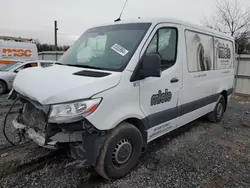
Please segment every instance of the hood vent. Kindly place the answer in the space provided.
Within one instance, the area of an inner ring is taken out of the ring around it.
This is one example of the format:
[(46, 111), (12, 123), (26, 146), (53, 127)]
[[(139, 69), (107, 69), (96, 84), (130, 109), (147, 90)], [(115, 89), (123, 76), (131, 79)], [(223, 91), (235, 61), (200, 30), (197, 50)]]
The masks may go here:
[(80, 71), (72, 74), (75, 75), (82, 76), (91, 77), (104, 77), (110, 75), (111, 73), (102, 72), (92, 71), (82, 70), (84, 71)]

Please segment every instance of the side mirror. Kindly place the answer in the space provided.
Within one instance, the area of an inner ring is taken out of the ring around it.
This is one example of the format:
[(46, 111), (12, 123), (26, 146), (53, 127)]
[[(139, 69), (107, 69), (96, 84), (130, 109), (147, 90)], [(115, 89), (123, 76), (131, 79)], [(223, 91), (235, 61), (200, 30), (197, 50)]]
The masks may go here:
[(140, 72), (140, 76), (143, 78), (152, 77), (161, 77), (161, 59), (159, 55), (157, 54), (154, 54), (150, 55), (146, 55), (143, 57), (142, 64)]
[(17, 69), (13, 72), (17, 73), (21, 71), (22, 69), (23, 68), (19, 68)]
[(25, 68), (22, 66), (18, 68), (13, 72), (15, 73), (17, 73), (21, 70)]

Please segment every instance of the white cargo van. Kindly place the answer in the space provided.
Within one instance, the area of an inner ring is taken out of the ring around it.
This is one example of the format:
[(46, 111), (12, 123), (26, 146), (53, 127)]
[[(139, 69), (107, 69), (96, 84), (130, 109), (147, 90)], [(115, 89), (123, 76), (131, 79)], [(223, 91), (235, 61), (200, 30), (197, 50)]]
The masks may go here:
[(15, 62), (22, 61), (29, 61), (38, 60), (38, 53), (36, 44), (27, 42), (23, 42), (5, 41), (0, 41), (0, 66), (6, 65), (7, 64), (11, 64)]
[(84, 161), (89, 165), (95, 166), (98, 173), (106, 179), (120, 178), (127, 174), (135, 165), (139, 157), (149, 142), (206, 114), (211, 121), (216, 122), (221, 120), (225, 111), (233, 90), (234, 70), (233, 66), (234, 56), (234, 42), (233, 38), (219, 32), (173, 19), (166, 19), (144, 20), (139, 19), (131, 22), (117, 22), (88, 29), (83, 34), (60, 59), (57, 65), (44, 69), (38, 68), (24, 70), (18, 74), (14, 82), (14, 88), (8, 96), (12, 99), (16, 97), (24, 103), (21, 113), (12, 123), (18, 129), (25, 129), (30, 138), (42, 147), (55, 148), (66, 142), (70, 145), (71, 154), (74, 159)]

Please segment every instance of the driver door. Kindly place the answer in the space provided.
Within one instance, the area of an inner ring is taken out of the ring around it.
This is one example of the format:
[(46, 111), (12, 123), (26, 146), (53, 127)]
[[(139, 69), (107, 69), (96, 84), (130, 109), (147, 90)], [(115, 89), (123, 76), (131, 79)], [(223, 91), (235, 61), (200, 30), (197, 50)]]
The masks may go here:
[(176, 124), (178, 119), (178, 106), (179, 92), (182, 85), (182, 67), (181, 54), (179, 50), (178, 40), (179, 36), (179, 30), (178, 26), (166, 24), (159, 24), (155, 29), (147, 45), (145, 45), (146, 49), (142, 50), (147, 54), (156, 54), (160, 55), (161, 59), (161, 70), (162, 72), (161, 77), (149, 77), (140, 81), (140, 107), (146, 116), (149, 123), (148, 132), (148, 142), (176, 128)]

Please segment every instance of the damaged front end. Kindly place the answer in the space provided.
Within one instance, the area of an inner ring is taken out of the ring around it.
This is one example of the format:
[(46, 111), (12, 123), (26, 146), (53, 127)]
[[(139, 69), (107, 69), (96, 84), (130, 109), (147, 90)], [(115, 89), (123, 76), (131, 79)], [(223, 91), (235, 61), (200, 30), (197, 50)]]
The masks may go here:
[(37, 145), (50, 149), (57, 149), (61, 147), (66, 145), (70, 146), (71, 155), (74, 159), (82, 161), (86, 161), (88, 165), (95, 165), (99, 151), (102, 145), (106, 135), (106, 131), (102, 131), (98, 130), (85, 118), (78, 119), (77, 121), (64, 123), (62, 122), (58, 123), (52, 122), (54, 123), (49, 122), (49, 118), (51, 114), (52, 109), (51, 105), (42, 105), (39, 103), (16, 93), (13, 89), (9, 94), (8, 99), (14, 100), (18, 99), (22, 104), (17, 117), (13, 120), (12, 124), (16, 129), (21, 130), (27, 134), (29, 138), (33, 140)]

